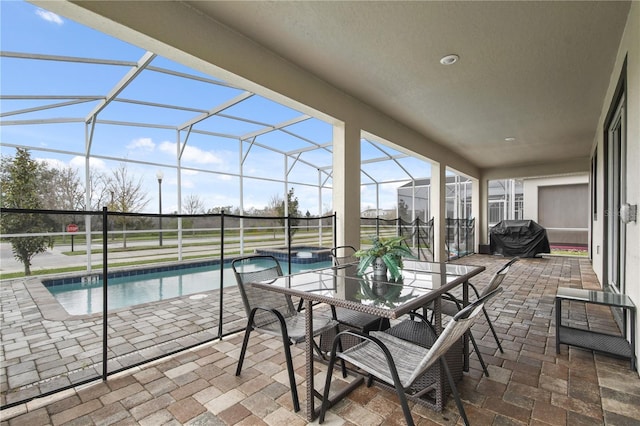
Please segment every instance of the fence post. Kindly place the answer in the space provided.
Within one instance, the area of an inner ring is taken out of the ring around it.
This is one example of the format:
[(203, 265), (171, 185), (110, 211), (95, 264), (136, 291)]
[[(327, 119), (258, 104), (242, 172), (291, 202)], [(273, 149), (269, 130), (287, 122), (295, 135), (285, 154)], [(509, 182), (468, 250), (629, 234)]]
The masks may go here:
[(288, 272), (289, 276), (292, 272), (291, 267), (291, 217), (290, 215), (286, 217), (287, 230), (286, 228), (287, 233), (288, 263)]
[(416, 237), (418, 252), (418, 258), (420, 261), (421, 257), (421, 249), (420, 230), (420, 219), (416, 218), (415, 222), (414, 220), (416, 232)]
[[(102, 366), (102, 377), (103, 381), (107, 381), (107, 366), (108, 358), (107, 360), (108, 342), (108, 316), (107, 314), (108, 306), (108, 239), (107, 226), (106, 226), (108, 219), (107, 207), (103, 207), (102, 212), (102, 217), (103, 261), (103, 272), (102, 270), (103, 278), (103, 325), (102, 329), (103, 339)], [(90, 252), (90, 247), (87, 248)]]
[(220, 221), (220, 263), (219, 267), (220, 273), (220, 277), (219, 292), (220, 296), (219, 317), (218, 334), (218, 338), (222, 339), (223, 327), (223, 309), (224, 303), (223, 304), (224, 275), (224, 244), (225, 236), (224, 229), (225, 231), (224, 218), (224, 210), (221, 210)]
[(456, 235), (456, 246), (457, 244), (456, 251), (456, 258), (460, 258), (460, 247), (461, 241), (460, 243), (461, 235), (461, 228), (462, 220), (460, 219), (454, 219), (454, 222), (457, 230)]

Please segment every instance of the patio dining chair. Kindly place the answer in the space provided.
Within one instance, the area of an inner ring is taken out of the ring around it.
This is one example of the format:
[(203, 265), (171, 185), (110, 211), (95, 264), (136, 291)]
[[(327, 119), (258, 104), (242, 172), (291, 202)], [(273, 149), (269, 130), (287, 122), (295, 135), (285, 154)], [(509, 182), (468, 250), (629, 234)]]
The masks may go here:
[(354, 255), (357, 250), (356, 248), (350, 245), (344, 245), (342, 246), (338, 246), (331, 248), (330, 253), (335, 265), (342, 265), (350, 263), (357, 262), (358, 260)]
[[(353, 331), (343, 331), (337, 335), (332, 346), (319, 419), (319, 423), (323, 423), (329, 404), (329, 396), (334, 363), (339, 359), (349, 362), (368, 375), (367, 386), (371, 386), (375, 378), (395, 388), (402, 407), (406, 422), (409, 426), (414, 425), (406, 394), (411, 390), (413, 384), (431, 369), (438, 362), (446, 375), (449, 385), (462, 419), (468, 426), (469, 422), (456, 387), (455, 381), (444, 357), (452, 346), (461, 339), (471, 326), (482, 310), (485, 299), (479, 299), (456, 314), (439, 336), (429, 321), (417, 312), (412, 314), (413, 319), (404, 320), (414, 322), (419, 319), (421, 326), (428, 328), (431, 334), (437, 337), (430, 347), (408, 340), (393, 335), (394, 326), (390, 330), (383, 332), (374, 331), (367, 335)], [(363, 343), (343, 351), (338, 351), (341, 334), (354, 334), (363, 339)], [(420, 392), (411, 394), (418, 397)], [(425, 388), (425, 392), (431, 389)]]
[[(514, 257), (496, 272), (487, 286), (480, 292), (475, 285), (469, 282), (469, 287), (472, 289), (477, 299), (479, 299), (492, 292), (501, 285), (509, 270), (512, 265), (519, 260), (519, 257)], [(446, 315), (451, 316), (455, 316), (463, 307), (463, 301), (459, 298), (449, 293), (445, 293), (442, 298), (441, 303), (441, 312)], [(501, 353), (504, 353), (503, 349), (491, 320), (485, 307), (483, 307), (483, 312), (494, 338)], [(476, 351), (480, 358), (480, 354), (476, 347)], [(486, 367), (483, 366), (486, 374)], [(475, 347), (475, 340), (471, 340), (473, 341)]]
[[(248, 320), (236, 372), (236, 377), (240, 375), (245, 357), (250, 335), (253, 330), (259, 331), (282, 338), (288, 373), (294, 409), (297, 413), (300, 408), (290, 346), (304, 341), (306, 334), (306, 324), (305, 315), (296, 310), (293, 301), (289, 295), (262, 289), (252, 286), (251, 282), (263, 282), (276, 279), (283, 275), (279, 262), (275, 257), (267, 255), (255, 255), (236, 259), (231, 263), (244, 305)], [(313, 312), (313, 335), (317, 336), (330, 329), (337, 329), (338, 322), (328, 314)], [(314, 348), (320, 353), (319, 348), (314, 344)], [(345, 374), (343, 362), (343, 374)]]

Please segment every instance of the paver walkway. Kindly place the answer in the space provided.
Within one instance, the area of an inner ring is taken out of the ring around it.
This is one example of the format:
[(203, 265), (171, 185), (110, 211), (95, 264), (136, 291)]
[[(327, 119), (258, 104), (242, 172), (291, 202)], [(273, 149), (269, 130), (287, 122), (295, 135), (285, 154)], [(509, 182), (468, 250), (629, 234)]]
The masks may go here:
[[(491, 373), (489, 378), (482, 376), (478, 360), (473, 354), (471, 369), (460, 382), (459, 388), (469, 417), (473, 425), (640, 425), (640, 379), (637, 372), (629, 371), (629, 362), (562, 345), (560, 356), (555, 353), (553, 306), (554, 295), (558, 286), (598, 288), (589, 260), (570, 258), (547, 258), (542, 259), (523, 259), (512, 267), (504, 283), (504, 293), (492, 302), (489, 309), (505, 350), (504, 354), (499, 352), (487, 326), (481, 321), (472, 328)], [(1, 411), (1, 425), (108, 425), (112, 424), (169, 425), (306, 425), (304, 412), (293, 413), (284, 358), (278, 340), (254, 332), (241, 378), (234, 375), (242, 337), (237, 335), (125, 372), (101, 382)], [(402, 413), (394, 394), (375, 388), (361, 387), (330, 410), (325, 425), (385, 425), (404, 424)], [(446, 425), (461, 424), (453, 401), (449, 401), (444, 412), (437, 413), (417, 405), (411, 409), (418, 425)], [(473, 255), (462, 259), (458, 263), (486, 265), (487, 269), (475, 282), (483, 286), (506, 259), (494, 256)], [(590, 318), (598, 317), (588, 325), (603, 329), (615, 327), (608, 309), (589, 310)], [(293, 347), (302, 407), (304, 407), (304, 354), (300, 347)], [(565, 311), (575, 321), (586, 321), (584, 306), (575, 304)], [(318, 364), (316, 384), (322, 385), (326, 367)]]

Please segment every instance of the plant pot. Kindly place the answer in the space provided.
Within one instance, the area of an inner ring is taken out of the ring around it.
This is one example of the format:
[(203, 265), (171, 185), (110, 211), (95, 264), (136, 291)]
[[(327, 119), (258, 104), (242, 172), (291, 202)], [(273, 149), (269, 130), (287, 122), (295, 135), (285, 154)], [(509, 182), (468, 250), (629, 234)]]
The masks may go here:
[(389, 289), (389, 285), (388, 283), (384, 281), (374, 280), (372, 283), (372, 290), (375, 295), (383, 300)]
[(374, 276), (379, 277), (385, 277), (386, 280), (387, 272), (387, 266), (381, 257), (377, 257), (372, 264)]

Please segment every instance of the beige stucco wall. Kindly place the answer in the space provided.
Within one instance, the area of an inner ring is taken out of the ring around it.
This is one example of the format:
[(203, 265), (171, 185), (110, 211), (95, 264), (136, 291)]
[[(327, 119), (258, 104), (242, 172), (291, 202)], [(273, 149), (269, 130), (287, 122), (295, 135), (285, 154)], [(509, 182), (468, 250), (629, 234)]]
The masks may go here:
[[(612, 101), (625, 59), (627, 60), (627, 86), (626, 113), (627, 125), (626, 140), (627, 144), (626, 163), (627, 172), (626, 177), (626, 197), (629, 204), (640, 204), (640, 2), (632, 2), (631, 8), (617, 57), (615, 66), (611, 76), (608, 91), (602, 107), (598, 130), (594, 144), (598, 154), (598, 205), (597, 220), (592, 225), (592, 231), (594, 244), (593, 261), (593, 267), (601, 283), (604, 282), (603, 271), (605, 261), (602, 248), (604, 231), (604, 178), (603, 174), (604, 166), (604, 123)], [(626, 292), (634, 302), (636, 306), (640, 307), (640, 225), (637, 221), (626, 225), (626, 235), (625, 282)], [(640, 330), (640, 318), (636, 325), (636, 330)], [(640, 353), (640, 342), (636, 348), (636, 353)]]

